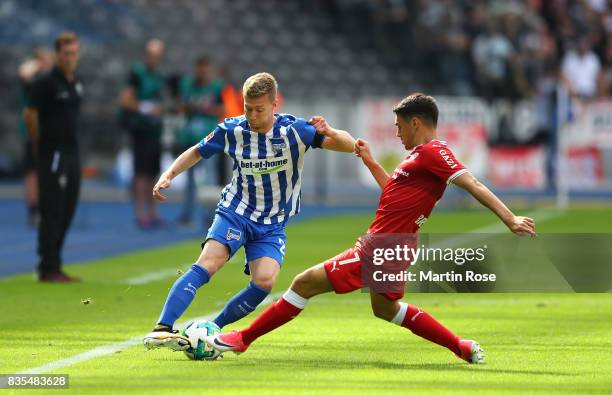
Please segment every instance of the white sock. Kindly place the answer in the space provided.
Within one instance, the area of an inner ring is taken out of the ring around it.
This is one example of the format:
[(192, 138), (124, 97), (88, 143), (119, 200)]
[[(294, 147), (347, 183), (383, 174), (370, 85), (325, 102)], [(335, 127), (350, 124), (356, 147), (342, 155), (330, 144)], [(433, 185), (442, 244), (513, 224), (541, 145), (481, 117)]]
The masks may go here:
[(396, 315), (395, 316), (391, 321), (393, 323), (399, 326), (402, 326), (402, 324), (406, 315), (408, 307), (407, 303), (400, 302), (400, 308)]
[(298, 308), (303, 310), (308, 300), (308, 299), (301, 296), (292, 290), (288, 289), (283, 296), (284, 300)]

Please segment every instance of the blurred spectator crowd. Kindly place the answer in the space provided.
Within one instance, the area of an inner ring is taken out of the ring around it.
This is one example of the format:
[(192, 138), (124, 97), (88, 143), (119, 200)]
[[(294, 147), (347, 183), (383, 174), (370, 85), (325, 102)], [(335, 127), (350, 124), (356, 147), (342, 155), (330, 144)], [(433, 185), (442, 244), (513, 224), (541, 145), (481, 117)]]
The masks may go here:
[(533, 97), (553, 88), (558, 80), (562, 80), (572, 96), (589, 99), (608, 96), (612, 93), (612, 8), (609, 0), (335, 0), (331, 3), (325, 2), (335, 17), (338, 28), (346, 34), (355, 38), (354, 44), (399, 50), (398, 64), (411, 66), (428, 87), (437, 93), (459, 95), (477, 95), (490, 99), (503, 97), (513, 100)]

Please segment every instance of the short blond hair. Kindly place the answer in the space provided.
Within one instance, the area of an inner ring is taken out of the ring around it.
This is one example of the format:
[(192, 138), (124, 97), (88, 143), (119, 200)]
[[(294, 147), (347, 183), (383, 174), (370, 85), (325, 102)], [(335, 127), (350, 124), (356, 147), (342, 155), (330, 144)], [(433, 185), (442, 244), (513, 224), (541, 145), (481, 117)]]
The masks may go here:
[(251, 76), (246, 80), (243, 86), (243, 94), (245, 97), (254, 98), (260, 97), (266, 95), (270, 95), (270, 99), (273, 101), (275, 100), (278, 87), (277, 81), (271, 73), (262, 72)]

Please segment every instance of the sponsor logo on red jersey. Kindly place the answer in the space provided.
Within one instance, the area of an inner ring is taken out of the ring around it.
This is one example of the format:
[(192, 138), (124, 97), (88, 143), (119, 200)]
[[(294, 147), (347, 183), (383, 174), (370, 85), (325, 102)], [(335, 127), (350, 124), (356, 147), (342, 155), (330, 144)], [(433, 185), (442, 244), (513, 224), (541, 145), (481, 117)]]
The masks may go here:
[(458, 166), (457, 164), (447, 150), (443, 149), (442, 149), (438, 151), (439, 153), (452, 170), (453, 169)]

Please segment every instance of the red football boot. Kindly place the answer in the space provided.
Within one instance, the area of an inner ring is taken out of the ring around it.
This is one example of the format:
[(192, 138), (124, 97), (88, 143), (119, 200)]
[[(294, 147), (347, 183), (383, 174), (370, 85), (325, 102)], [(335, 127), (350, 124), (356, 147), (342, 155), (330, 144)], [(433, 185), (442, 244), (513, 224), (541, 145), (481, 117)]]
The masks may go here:
[(235, 353), (242, 353), (246, 351), (249, 345), (245, 345), (242, 339), (242, 333), (238, 331), (233, 331), (231, 332), (214, 336), (209, 336), (205, 338), (206, 343), (210, 346), (222, 353), (228, 351), (232, 351)]

